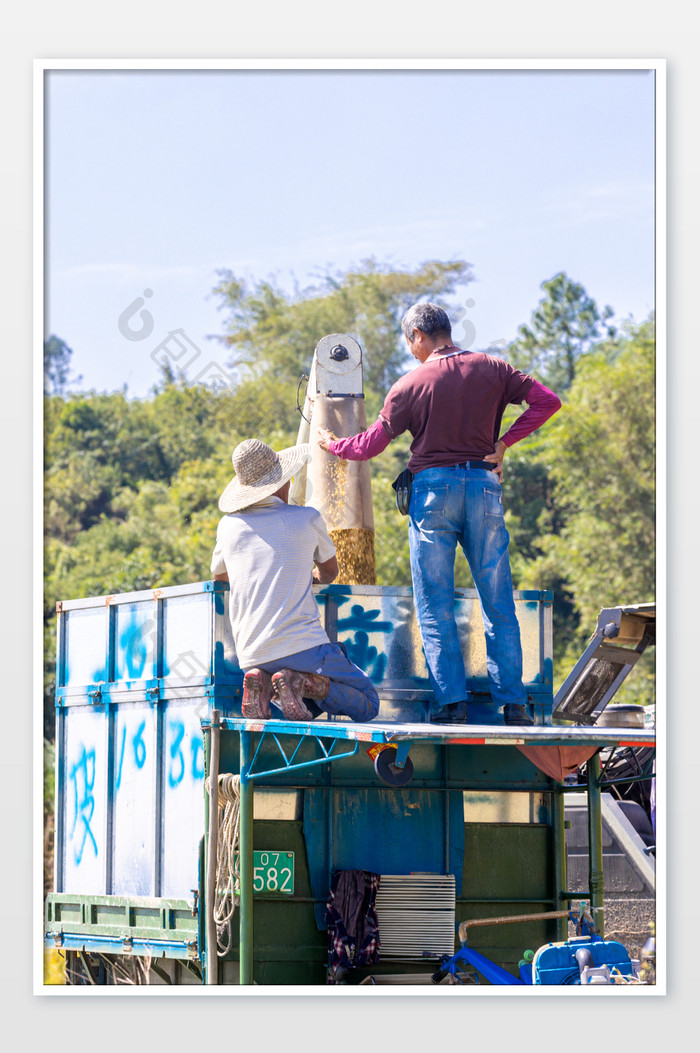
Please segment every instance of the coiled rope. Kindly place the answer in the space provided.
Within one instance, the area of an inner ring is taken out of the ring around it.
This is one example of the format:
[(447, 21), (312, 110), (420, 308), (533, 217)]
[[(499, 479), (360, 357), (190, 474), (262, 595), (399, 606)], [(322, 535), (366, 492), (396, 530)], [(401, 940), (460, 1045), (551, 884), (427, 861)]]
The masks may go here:
[(239, 839), (240, 811), (240, 775), (224, 774), (218, 776), (218, 828), (216, 882), (213, 909), (213, 915), (216, 926), (218, 956), (222, 957), (228, 953), (232, 945), (232, 922), (236, 907), (240, 900)]

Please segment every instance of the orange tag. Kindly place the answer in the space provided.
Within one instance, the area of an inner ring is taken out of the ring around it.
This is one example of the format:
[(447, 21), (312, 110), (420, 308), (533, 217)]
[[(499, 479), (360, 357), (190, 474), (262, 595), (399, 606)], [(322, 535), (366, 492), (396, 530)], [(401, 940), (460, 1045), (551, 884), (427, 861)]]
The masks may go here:
[(366, 751), (373, 761), (375, 760), (378, 754), (383, 750), (389, 748), (397, 749), (397, 744), (376, 744)]

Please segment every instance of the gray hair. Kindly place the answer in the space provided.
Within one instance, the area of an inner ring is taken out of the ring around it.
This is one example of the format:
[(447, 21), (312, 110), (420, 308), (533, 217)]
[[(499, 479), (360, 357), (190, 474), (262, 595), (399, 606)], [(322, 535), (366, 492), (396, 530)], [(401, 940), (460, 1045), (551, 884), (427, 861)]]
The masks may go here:
[(448, 316), (442, 308), (432, 302), (421, 302), (412, 306), (403, 317), (401, 325), (404, 335), (408, 341), (412, 343), (414, 327), (420, 330), (428, 336), (433, 336), (441, 332), (451, 337), (451, 324)]

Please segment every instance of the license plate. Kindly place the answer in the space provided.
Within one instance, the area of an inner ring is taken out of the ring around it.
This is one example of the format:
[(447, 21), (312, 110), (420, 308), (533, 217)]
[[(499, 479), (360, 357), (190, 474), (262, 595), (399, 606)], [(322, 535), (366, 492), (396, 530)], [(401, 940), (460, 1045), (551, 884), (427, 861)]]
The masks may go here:
[(271, 893), (294, 894), (294, 852), (268, 850), (253, 852), (253, 893)]

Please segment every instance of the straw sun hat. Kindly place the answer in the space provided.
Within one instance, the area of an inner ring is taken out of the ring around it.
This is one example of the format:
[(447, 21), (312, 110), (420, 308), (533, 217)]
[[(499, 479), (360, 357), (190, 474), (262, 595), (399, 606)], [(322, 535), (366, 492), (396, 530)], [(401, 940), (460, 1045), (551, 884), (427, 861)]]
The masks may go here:
[(259, 439), (250, 439), (240, 443), (233, 451), (232, 461), (236, 474), (219, 498), (219, 509), (224, 513), (236, 512), (275, 493), (301, 469), (310, 456), (310, 444), (299, 444), (278, 453)]

